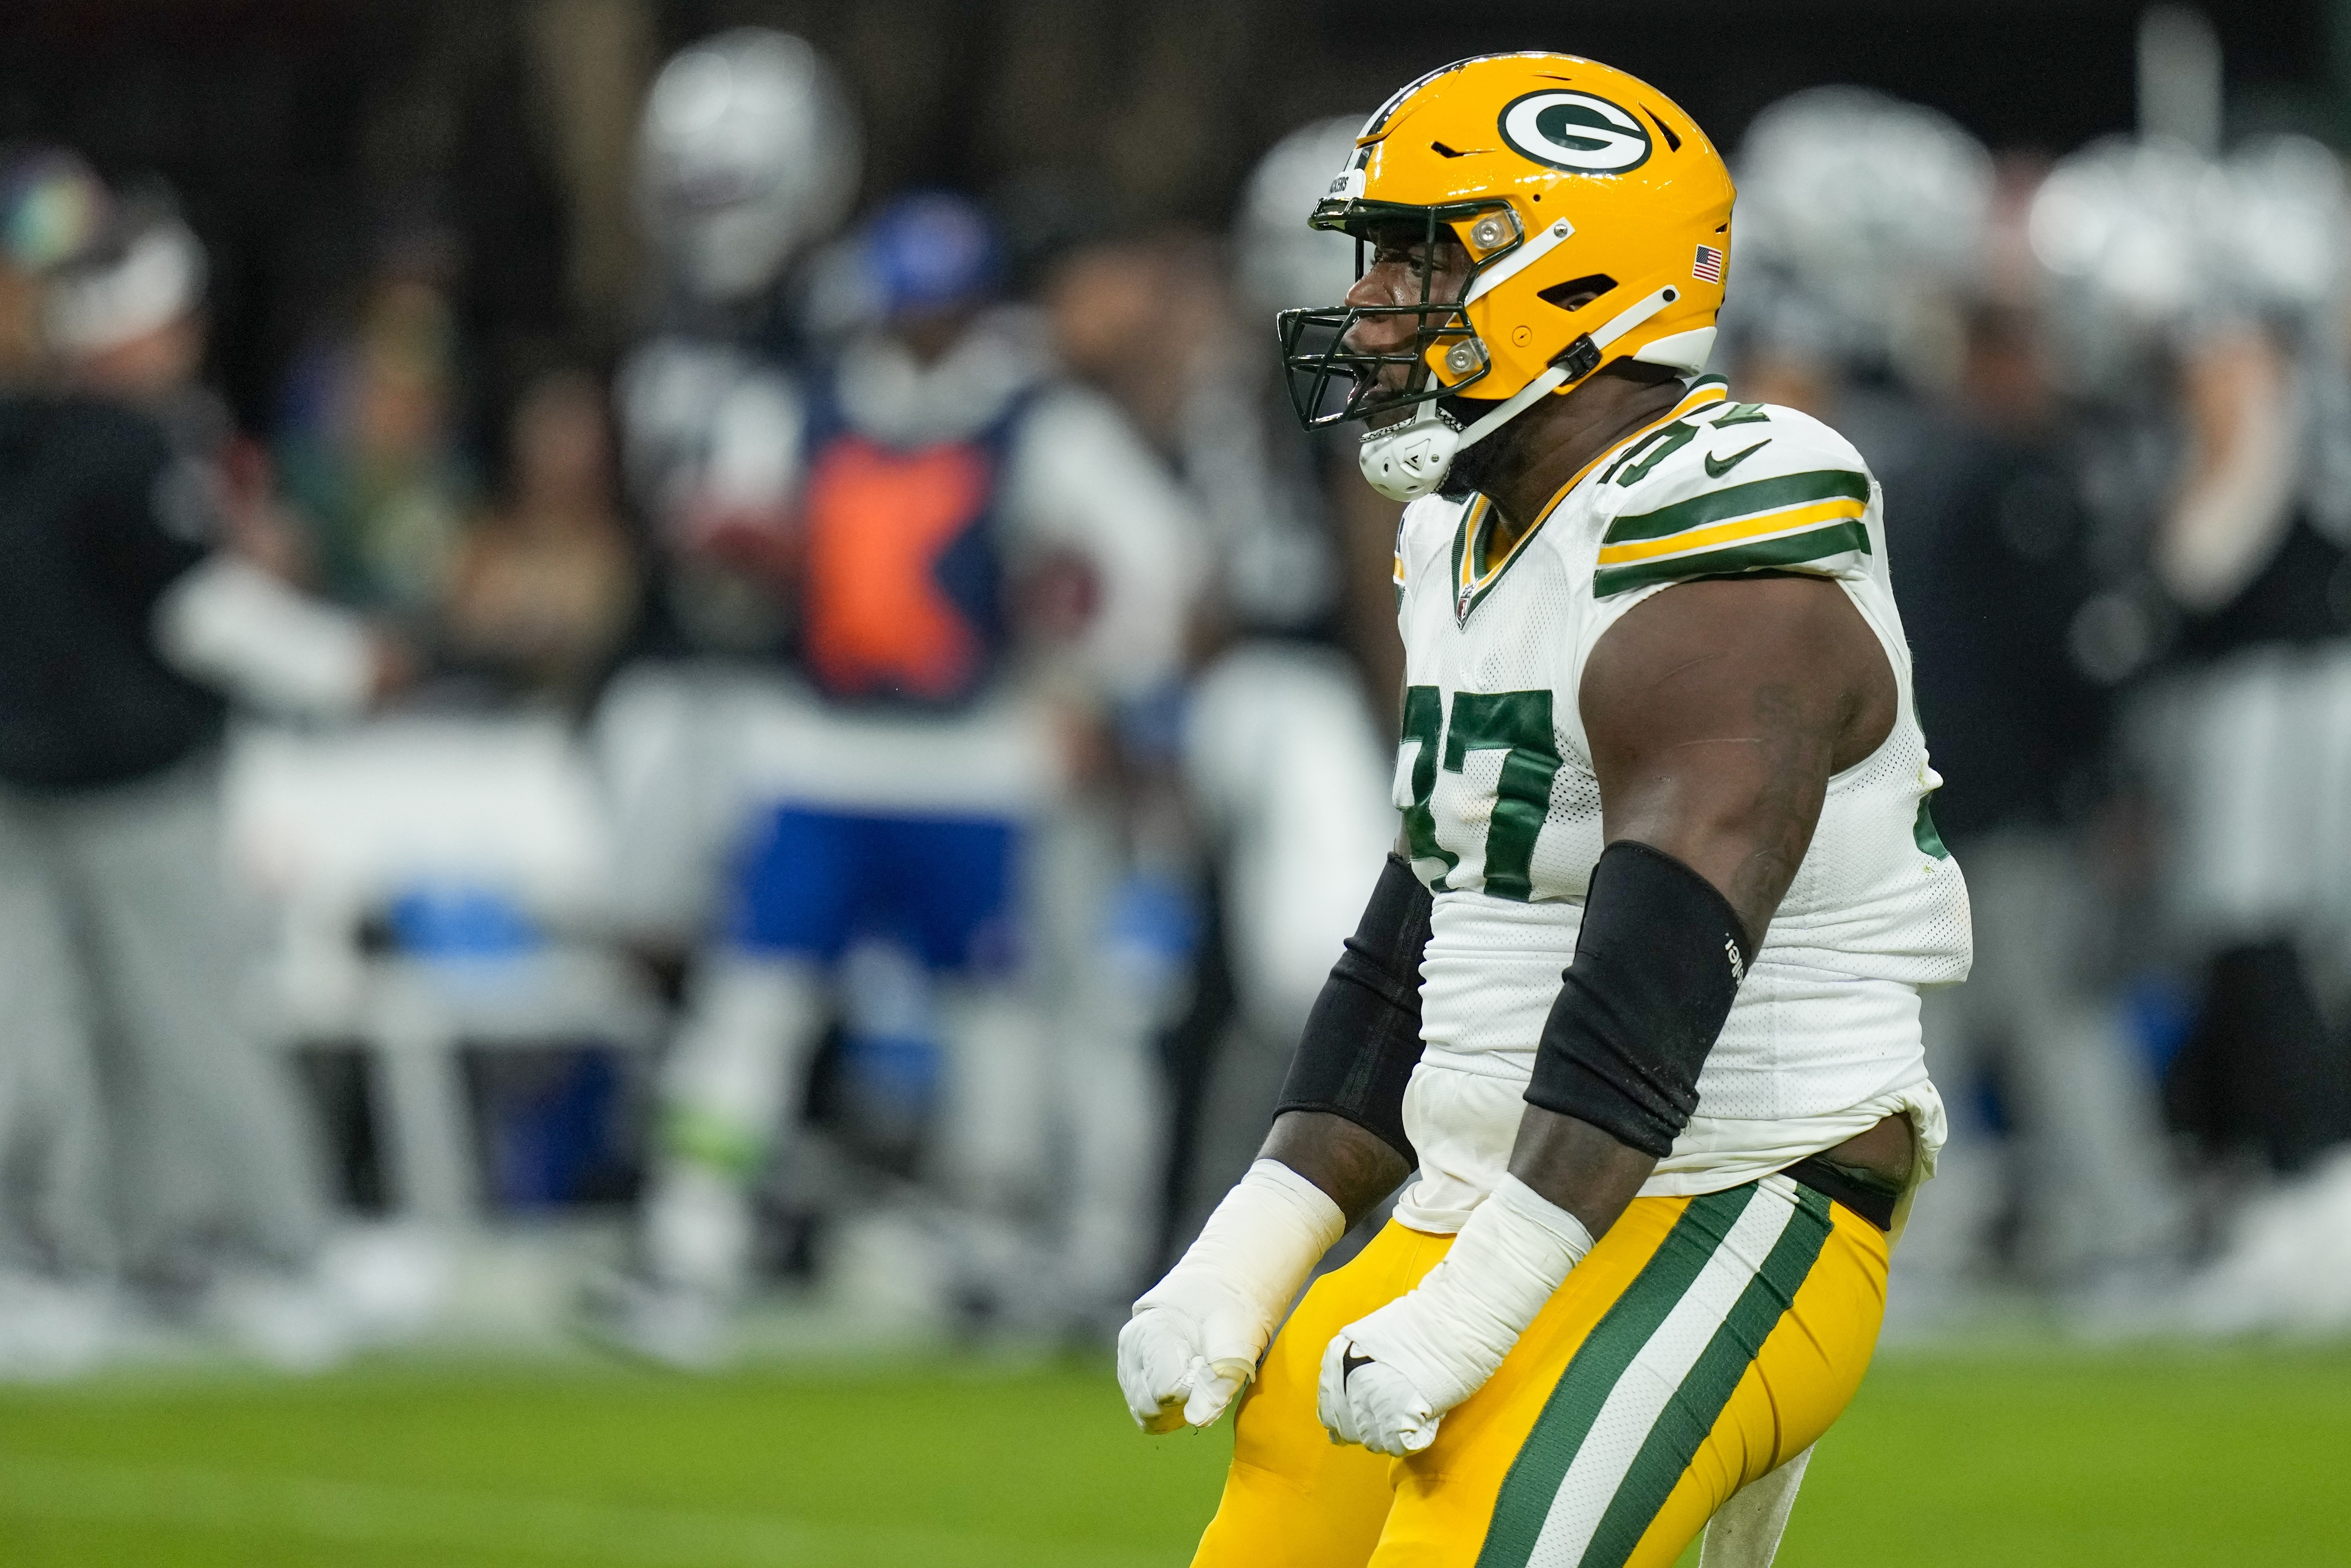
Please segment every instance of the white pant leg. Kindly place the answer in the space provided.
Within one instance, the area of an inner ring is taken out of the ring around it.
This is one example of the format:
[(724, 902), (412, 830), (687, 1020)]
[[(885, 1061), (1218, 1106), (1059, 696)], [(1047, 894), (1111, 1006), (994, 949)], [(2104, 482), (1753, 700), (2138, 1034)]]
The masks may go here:
[(1698, 1568), (1771, 1568), (1813, 1450), (1808, 1448), (1763, 1477), (1741, 1489), (1719, 1509), (1704, 1529)]
[(0, 793), (0, 1016), (7, 1021), (0, 1039), (0, 1249), (10, 1264), (55, 1267), (75, 1273), (105, 1273), (119, 1260), (85, 963), (74, 941), (68, 894), (53, 862), (53, 812)]
[(2081, 1282), (2113, 1266), (2161, 1260), (2179, 1240), (2183, 1198), (2169, 1163), (2156, 1084), (2127, 1034), (2117, 998), (2091, 986), (2085, 973), (2097, 909), (2071, 843), (2054, 833), (2001, 834), (1968, 860), (1971, 891), (1980, 862), (1993, 883), (1993, 916), (2010, 928), (1994, 948), (1992, 971), (1977, 977), (1985, 1003), (1999, 1009), (2008, 1035), (2002, 1082), (2009, 1092), (2022, 1196), (2022, 1260), (2034, 1276), (2057, 1283)]
[(1398, 818), (1389, 798), (1392, 769), (1352, 666), (1327, 651), (1287, 644), (1249, 644), (1223, 657), (1197, 684), (1186, 729), (1186, 779), (1220, 847), (1228, 948), (1238, 1006), (1212, 1065), (1176, 1243), (1185, 1244), (1256, 1155), (1306, 1016), (1361, 915), (1395, 837)]
[(1164, 1074), (1155, 1057), (1155, 1029), (1109, 1029), (1072, 1043), (1064, 1057), (1064, 1109), (1071, 1132), (1071, 1183), (1066, 1223), (1065, 1265), (1074, 1297), (1106, 1310), (1123, 1309), (1142, 1288), (1158, 1230), (1167, 1125)]
[(690, 988), (686, 1014), (663, 1068), (656, 1156), (643, 1204), (643, 1242), (646, 1270), (664, 1283), (731, 1297), (742, 1288), (753, 1242), (751, 1188), (792, 1119), (824, 1019), (824, 991), (817, 970), (802, 959), (756, 956), (730, 951), (705, 956)]
[[(1023, 1180), (1057, 1188), (1050, 1205), (1065, 1318), (1081, 1319), (1127, 1302), (1156, 1237), (1165, 1165), (1165, 1084), (1156, 1051), (1176, 996), (1177, 976), (1170, 956), (1113, 931), (1114, 906), (1129, 866), (1114, 813), (1099, 800), (1066, 802), (1033, 825), (1026, 864), (1025, 915), (1035, 943), (1031, 973), (1041, 1009), (1026, 1046), (1046, 1051), (1041, 1061), (1005, 1040), (993, 1073), (1008, 1081), (991, 1096), (1008, 1116), (1020, 1098), (1034, 1095), (996, 1137), (1008, 1159), (1015, 1138), (1033, 1139), (1019, 1167)], [(1019, 1074), (1033, 1074), (1017, 1093), (1010, 1084)]]
[[(1928, 990), (1921, 994), (1921, 1029), (1928, 1072), (1944, 1097), (1948, 1116), (1948, 1139), (1938, 1155), (1934, 1178), (1919, 1186), (1901, 1230), (1891, 1287), (1897, 1308), (1907, 1308), (1917, 1281), (1919, 1307), (1931, 1311), (1945, 1304), (1952, 1288), (1982, 1283), (1991, 1274), (1995, 1226), (2006, 1204), (2010, 1148), (1984, 1121), (1977, 1090), (1991, 1063), (1993, 1040), (1984, 1019), (1993, 1009), (1974, 1005), (1989, 989), (1972, 983)], [(1974, 868), (1968, 864), (1972, 895)], [(1977, 925), (1985, 920), (1978, 904)]]
[(742, 707), (754, 689), (740, 677), (694, 661), (639, 663), (617, 676), (598, 706), (590, 735), (590, 748), (603, 788), (612, 831), (614, 918), (630, 934), (689, 948), (709, 924), (727, 854), (740, 831), (744, 802), (739, 743)]
[(1159, 1039), (1172, 1020), (1177, 979), (1166, 954), (1123, 946), (1114, 938), (1098, 941), (1080, 987), (1059, 1019), (1058, 1123), (1064, 1131), (1069, 1186), (1063, 1211), (1063, 1268), (1075, 1307), (1122, 1313), (1140, 1289), (1157, 1237), (1165, 1182), (1168, 1118), (1165, 1079), (1158, 1053)]
[(89, 931), (99, 1009), (122, 1067), (113, 1082), (112, 1137), (123, 1188), (127, 1247), (132, 1261), (159, 1261), (169, 1249), (224, 1237), (279, 1265), (307, 1266), (325, 1235), (327, 1194), (315, 1134), (285, 1061), (257, 1041), (236, 1016), (238, 960), (225, 874), (218, 770), (206, 758), (152, 779), (78, 800), (60, 820)]
[(1033, 998), (1021, 986), (958, 980), (943, 983), (940, 995), (942, 1062), (941, 1125), (933, 1171), (948, 1195), (961, 1207), (1001, 1214), (1031, 1214), (1043, 1203), (1050, 1183), (1049, 1130), (1053, 1099), (1050, 1027)]
[(2060, 1281), (2089, 1276), (2108, 1266), (2162, 1260), (2180, 1239), (2185, 1212), (2162, 1133), (2158, 1095), (2113, 1005), (2075, 1001), (2031, 1020), (2010, 1081), (2017, 1084), (2025, 1147), (2025, 1228), (2021, 1239), (2025, 1263), (2038, 1276)]
[[(1939, 1076), (1959, 1063), (1979, 1067), (1996, 1051), (2011, 1128), (2005, 1153), (2023, 1206), (2022, 1260), (2033, 1274), (2054, 1282), (2080, 1281), (2109, 1266), (2158, 1260), (2174, 1243), (2180, 1217), (2179, 1196), (2167, 1160), (2154, 1085), (2124, 1030), (2116, 1002), (2089, 979), (2097, 909), (2070, 841), (2054, 831), (2015, 831), (1989, 836), (1962, 849), (1976, 923), (1976, 964), (1970, 980), (1955, 993), (1929, 993), (1929, 1066)], [(1979, 1146), (1997, 1159), (1997, 1145), (1959, 1135), (1969, 1117), (1955, 1113), (1953, 1144), (1942, 1159), (1948, 1173)], [(1918, 1214), (1931, 1218), (1947, 1176), (1940, 1173), (1919, 1197)], [(1946, 1084), (1955, 1101), (1966, 1098), (1967, 1083), (1957, 1078)], [(1962, 1207), (1957, 1189), (1945, 1196), (1941, 1207)]]

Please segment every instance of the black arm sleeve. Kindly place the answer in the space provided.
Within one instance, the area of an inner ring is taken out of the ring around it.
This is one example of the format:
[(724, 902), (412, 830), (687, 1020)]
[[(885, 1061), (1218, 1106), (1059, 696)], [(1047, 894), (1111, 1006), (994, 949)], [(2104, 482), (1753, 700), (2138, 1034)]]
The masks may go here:
[(1696, 1077), (1723, 1026), (1754, 951), (1738, 915), (1714, 886), (1676, 858), (1639, 842), (1621, 840), (1608, 847), (1594, 867), (1573, 959), (1546, 1023), (1525, 1097), (1529, 1103), (1590, 1124), (1653, 1158), (1666, 1155), (1697, 1104)]
[(1405, 1085), (1421, 1055), (1420, 964), (1430, 935), (1431, 897), (1404, 858), (1391, 853), (1359, 925), (1311, 1010), (1275, 1111), (1311, 1110), (1335, 1113), (1374, 1133), (1416, 1167), (1418, 1159), (1405, 1133), (1402, 1104)]

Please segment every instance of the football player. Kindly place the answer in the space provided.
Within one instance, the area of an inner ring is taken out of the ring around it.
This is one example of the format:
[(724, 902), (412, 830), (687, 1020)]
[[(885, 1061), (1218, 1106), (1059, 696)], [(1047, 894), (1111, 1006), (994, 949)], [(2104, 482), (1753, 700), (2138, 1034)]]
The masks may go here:
[(0, 986), (10, 999), (10, 1040), (0, 1073), (0, 1168), (6, 1169), (8, 1253), (44, 1260), (39, 1272), (0, 1271), (0, 1364), (15, 1375), (62, 1375), (111, 1347), (110, 1277), (196, 1301), (258, 1354), (287, 1368), (315, 1370), (353, 1349), (364, 1322), (324, 1259), (329, 1219), (293, 1083), (239, 1019), (240, 957), (224, 918), (223, 779), (232, 707), (311, 722), (350, 719), (392, 686), (403, 661), (358, 619), (299, 594), (237, 552), (218, 429), (200, 384), (206, 256), (197, 237), (159, 200), (115, 201), (73, 154), (36, 149), (0, 172), (0, 267), (40, 291), (50, 388), (0, 395), (0, 436), (10, 454), (0, 495), (11, 559), (0, 648), (0, 918), (9, 933)]
[[(1147, 1431), (1208, 1424), (1241, 1390), (1232, 1471), (1195, 1562), (1204, 1564), (1668, 1564), (1740, 1488), (1793, 1466), (1849, 1401), (1876, 1339), (1892, 1232), (1942, 1138), (1943, 1110), (1922, 1065), (1918, 988), (1963, 978), (1970, 957), (1967, 893), (1925, 810), (1934, 788), (1889, 579), (1878, 490), (1851, 444), (1805, 414), (1735, 400), (1704, 371), (1724, 289), (1733, 184), (1706, 135), (1667, 96), (1623, 72), (1573, 57), (1530, 53), (1464, 60), (1407, 86), (1371, 118), (1311, 221), (1357, 236), (1369, 263), (1341, 308), (1284, 313), (1284, 350), (1310, 420), (1373, 419), (1361, 465), (1376, 488), (1407, 501), (1395, 559), (1407, 677), (1395, 792), (1405, 832), (1307, 1026), (1262, 1155), (1121, 1334), (1120, 1382)], [(1321, 1252), (1417, 1167), (1387, 1228), (1272, 1330)]]
[[(697, 1038), (786, 1035), (794, 1021), (726, 943), (708, 940), (730, 851), (748, 810), (740, 733), (770, 698), (764, 674), (787, 652), (789, 601), (760, 568), (788, 557), (794, 477), (789, 461), (804, 423), (804, 352), (794, 308), (801, 259), (847, 217), (862, 163), (858, 122), (833, 68), (800, 37), (747, 26), (693, 42), (670, 58), (653, 81), (639, 126), (634, 198), (662, 275), (663, 297), (652, 331), (625, 356), (614, 384), (628, 489), (649, 530), (650, 610), (636, 656), (601, 698), (592, 736), (614, 821), (616, 922), (644, 949), (693, 956), (686, 1015), (670, 1073), (697, 1060)], [(730, 1280), (748, 1236), (737, 1178), (716, 1184), (710, 1202), (693, 1204), (695, 1165), (666, 1150), (657, 1159), (643, 1274), (599, 1286), (590, 1326), (659, 1359), (695, 1363), (711, 1355), (721, 1320), (713, 1290), (685, 1289), (678, 1279)]]
[[(996, 301), (998, 242), (982, 212), (965, 199), (931, 192), (895, 199), (862, 225), (841, 260), (861, 316), (837, 350), (807, 363), (793, 386), (794, 417), (762, 459), (778, 504), (763, 546), (735, 556), (778, 607), (783, 659), (747, 681), (726, 714), (745, 816), (719, 919), (664, 1081), (662, 1145), (645, 1199), (643, 1289), (621, 1295), (612, 1327), (636, 1347), (688, 1365), (715, 1359), (752, 1250), (750, 1194), (785, 1126), (833, 1005), (840, 961), (860, 938), (894, 940), (935, 979), (946, 1060), (936, 1169), (959, 1210), (945, 1264), (960, 1298), (1030, 1322), (1123, 1297), (1137, 1273), (1150, 1188), (1129, 1169), (1150, 1142), (1149, 1015), (1104, 973), (1059, 985), (1050, 962), (1088, 941), (1102, 864), (1069, 821), (1074, 732), (1172, 678), (1196, 570), (1196, 527), (1173, 485), (1106, 404), (1053, 378), (1034, 315)], [(1068, 1252), (1050, 1257), (1028, 1218), (1051, 1203), (1050, 1133), (1061, 1104), (1074, 1105)], [(1121, 1198), (1117, 1224), (1095, 1209)]]
[(708, 920), (726, 841), (739, 811), (729, 709), (746, 698), (745, 673), (783, 652), (788, 612), (758, 567), (789, 552), (789, 463), (802, 420), (802, 349), (793, 298), (803, 256), (847, 218), (862, 160), (858, 121), (832, 68), (801, 38), (767, 29), (737, 27), (687, 46), (664, 65), (649, 93), (638, 133), (635, 204), (660, 266), (664, 291), (653, 329), (623, 359), (614, 387), (630, 498), (651, 531), (651, 629), (600, 704), (594, 740), (613, 802), (621, 923), (644, 946), (691, 950)]
[(2351, 686), (2351, 381), (2342, 335), (2351, 197), (2338, 157), (2304, 138), (2248, 140), (2216, 162), (2159, 140), (2096, 142), (2060, 162), (2034, 198), (2031, 229), (2055, 315), (2101, 378), (2080, 377), (2086, 426), (2082, 487), (2101, 524), (2133, 545), (2138, 657), (2159, 661), (2160, 679), (2137, 681), (2126, 700), (2130, 763), (2162, 827), (2151, 899), (2133, 912), (2133, 953), (2147, 951), (2150, 913), (2169, 934), (2161, 946), (2196, 968), (2197, 1017), (2165, 1068), (2164, 1106), (2173, 1128), (2224, 1159), (2255, 1155), (2285, 1179), (2230, 1218), (2218, 1255), (2197, 1269), (2182, 1303), (2197, 1331), (2231, 1333), (2342, 1312), (2344, 1267), (2310, 1245), (2311, 1221), (2351, 1185), (2351, 1072), (2314, 988), (2313, 962), (2342, 919), (2342, 711)]

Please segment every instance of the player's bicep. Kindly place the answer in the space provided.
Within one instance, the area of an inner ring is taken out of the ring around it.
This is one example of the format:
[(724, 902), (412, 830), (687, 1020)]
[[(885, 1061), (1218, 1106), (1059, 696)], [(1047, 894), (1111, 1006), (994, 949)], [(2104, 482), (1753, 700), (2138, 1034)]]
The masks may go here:
[(1820, 578), (1749, 578), (1694, 581), (1669, 588), (1635, 607), (1602, 638), (1586, 664), (1578, 699), (1602, 794), (1604, 838), (1643, 841), (1683, 862), (1725, 894), (1758, 942), (1809, 846), (1831, 774), (1874, 751), (1892, 727), (1896, 699), (1892, 672), (1867, 625), (1837, 583)]

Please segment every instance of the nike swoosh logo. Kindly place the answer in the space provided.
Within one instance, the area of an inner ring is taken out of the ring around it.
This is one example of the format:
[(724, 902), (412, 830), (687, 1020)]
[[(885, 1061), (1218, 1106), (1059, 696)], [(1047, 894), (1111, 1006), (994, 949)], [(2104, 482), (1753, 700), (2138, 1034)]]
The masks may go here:
[(1352, 1351), (1343, 1351), (1342, 1362), (1343, 1385), (1354, 1370), (1364, 1365), (1372, 1364), (1374, 1359), (1366, 1355), (1360, 1355)]
[(1720, 477), (1764, 445), (1770, 444), (1770, 437), (1719, 462), (1710, 454), (1705, 455), (1704, 464), (1706, 471), (1710, 477)]

